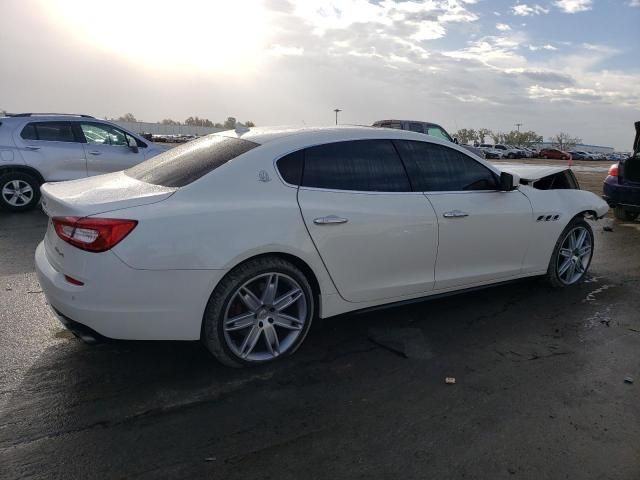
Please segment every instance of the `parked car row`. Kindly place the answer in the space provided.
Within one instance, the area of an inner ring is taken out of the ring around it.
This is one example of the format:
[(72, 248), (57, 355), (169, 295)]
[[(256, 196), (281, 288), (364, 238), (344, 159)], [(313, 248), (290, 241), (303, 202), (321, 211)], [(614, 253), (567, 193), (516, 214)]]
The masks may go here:
[(528, 147), (517, 147), (512, 145), (498, 144), (489, 144), (485, 143), (479, 145), (479, 148), (483, 150), (486, 158), (495, 159), (504, 159), (531, 158), (536, 156), (537, 152), (535, 149)]
[(200, 137), (201, 136), (196, 135), (182, 134), (151, 134), (151, 141), (159, 143), (185, 143)]

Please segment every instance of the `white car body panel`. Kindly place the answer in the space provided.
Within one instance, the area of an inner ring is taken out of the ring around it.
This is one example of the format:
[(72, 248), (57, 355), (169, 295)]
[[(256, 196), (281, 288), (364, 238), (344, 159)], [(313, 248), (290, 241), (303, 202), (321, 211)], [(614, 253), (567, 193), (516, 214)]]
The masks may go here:
[[(247, 259), (264, 254), (283, 254), (307, 266), (319, 284), (319, 316), (326, 317), (360, 309), (545, 273), (556, 238), (573, 216), (590, 210), (602, 217), (609, 207), (592, 193), (576, 190), (539, 190), (523, 184), (518, 191), (502, 192), (353, 193), (302, 188), (285, 184), (275, 166), (278, 158), (302, 148), (336, 141), (380, 138), (413, 140), (440, 144), (466, 154), (499, 175), (501, 170), (456, 145), (417, 133), (398, 130), (355, 127), (315, 129), (256, 129), (216, 134), (246, 139), (262, 144), (182, 188), (159, 187), (135, 180), (121, 172), (43, 187), (43, 197), (48, 215), (89, 215), (138, 220), (138, 226), (110, 251), (90, 254), (65, 243), (50, 231), (36, 253), (36, 267), (44, 290), (52, 305), (65, 315), (109, 337), (144, 339), (197, 339), (209, 295), (227, 272)], [(345, 224), (317, 226), (312, 220), (325, 215), (339, 215), (349, 219)], [(558, 221), (536, 222), (537, 216), (550, 211), (559, 213)], [(443, 218), (444, 213), (456, 209), (470, 214), (461, 218)], [(64, 281), (64, 274), (85, 281), (85, 286), (74, 286)], [(523, 180), (544, 173), (522, 172)]]
[[(376, 192), (349, 192), (307, 188), (301, 187), (298, 194), (298, 201), (308, 230), (342, 297), (351, 302), (378, 300), (416, 293), (426, 293), (434, 288), (434, 269), (438, 240), (438, 223), (433, 209), (422, 193)], [(314, 220), (330, 216), (339, 217), (349, 221), (342, 224), (316, 224)]]
[[(519, 274), (522, 267), (522, 262), (532, 226), (531, 217), (532, 208), (530, 202), (523, 194), (516, 190), (511, 192), (449, 192), (427, 193), (426, 195), (436, 211), (439, 224), (439, 242), (436, 267), (436, 289), (470, 285), (492, 279), (497, 280)], [(457, 211), (469, 215), (465, 217), (444, 218), (444, 213)]]

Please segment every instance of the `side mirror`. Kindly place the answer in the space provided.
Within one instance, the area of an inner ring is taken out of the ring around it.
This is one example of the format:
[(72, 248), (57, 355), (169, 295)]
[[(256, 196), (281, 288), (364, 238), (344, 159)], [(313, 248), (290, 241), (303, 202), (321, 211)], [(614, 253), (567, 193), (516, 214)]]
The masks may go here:
[(518, 188), (520, 180), (518, 176), (507, 172), (501, 172), (499, 181), (500, 185), (500, 191), (510, 191), (515, 190)]
[(127, 140), (128, 146), (134, 153), (138, 153), (139, 151), (138, 145), (136, 139), (130, 136), (127, 136)]
[(453, 141), (455, 144), (459, 144), (459, 141), (457, 137), (454, 137)]

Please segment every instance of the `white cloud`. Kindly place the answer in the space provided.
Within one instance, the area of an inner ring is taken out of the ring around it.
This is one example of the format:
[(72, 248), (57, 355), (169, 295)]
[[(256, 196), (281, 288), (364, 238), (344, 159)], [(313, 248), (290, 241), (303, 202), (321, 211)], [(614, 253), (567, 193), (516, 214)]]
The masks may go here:
[(509, 25), (501, 23), (497, 23), (499, 24), (496, 24), (496, 28), (500, 31), (504, 32), (512, 30), (511, 29), (511, 27)]
[(640, 7), (640, 0), (629, 0), (628, 5), (632, 7)]
[(550, 44), (546, 44), (541, 46), (536, 46), (531, 44), (527, 46), (530, 51), (546, 50), (550, 51), (554, 51), (558, 50), (558, 48)]
[(304, 54), (304, 48), (300, 47), (292, 47), (275, 44), (269, 50), (270, 53), (275, 56), (300, 55)]
[(558, 0), (554, 2), (554, 5), (562, 10), (566, 13), (576, 13), (591, 10), (592, 6), (592, 0)]
[(512, 7), (512, 11), (514, 15), (523, 16), (537, 15), (544, 14), (549, 14), (549, 9), (543, 7), (537, 4), (530, 6), (526, 4), (517, 4)]

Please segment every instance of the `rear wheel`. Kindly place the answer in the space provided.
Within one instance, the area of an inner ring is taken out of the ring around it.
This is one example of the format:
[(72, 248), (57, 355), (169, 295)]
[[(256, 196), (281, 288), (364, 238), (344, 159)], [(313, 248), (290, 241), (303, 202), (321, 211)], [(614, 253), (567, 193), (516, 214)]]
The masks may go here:
[(547, 278), (552, 287), (567, 287), (578, 283), (584, 279), (590, 265), (593, 253), (594, 239), (593, 232), (589, 224), (581, 217), (575, 217), (563, 231), (558, 240), (555, 247), (548, 267)]
[(310, 327), (314, 312), (314, 296), (310, 285), (304, 274), (290, 262), (277, 257), (264, 257), (248, 261), (232, 270), (218, 285), (211, 296), (204, 315), (202, 340), (214, 356), (223, 364), (234, 367), (257, 365), (271, 362), (280, 357), (294, 353), (303, 341)]
[(616, 206), (614, 209), (614, 215), (617, 219), (625, 221), (631, 221), (635, 220), (638, 216), (638, 213), (634, 212), (632, 212), (620, 206)]
[(0, 207), (6, 210), (15, 211), (26, 211), (36, 206), (40, 198), (40, 193), (39, 182), (34, 176), (24, 172), (17, 171), (7, 173), (0, 175)]

